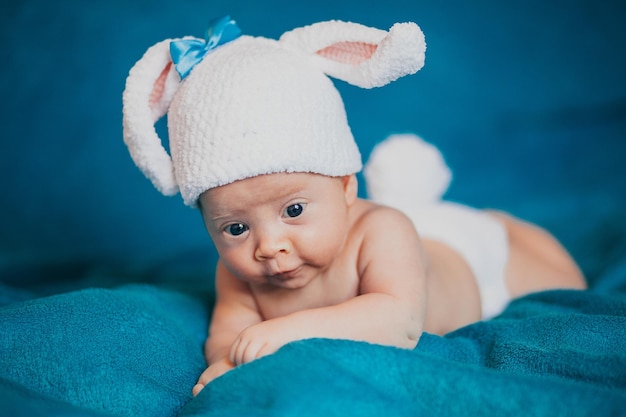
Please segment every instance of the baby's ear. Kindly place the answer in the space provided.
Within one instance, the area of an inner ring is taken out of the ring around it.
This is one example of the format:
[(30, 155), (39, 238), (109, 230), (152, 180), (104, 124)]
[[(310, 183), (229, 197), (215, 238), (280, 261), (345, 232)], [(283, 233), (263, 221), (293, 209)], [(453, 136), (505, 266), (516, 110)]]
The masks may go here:
[(415, 23), (396, 23), (387, 31), (377, 29), (354, 23), (333, 20), (302, 27), (285, 33), (280, 37), (279, 42), (288, 48), (311, 57), (312, 62), (328, 75), (363, 88), (379, 87), (389, 83), (403, 76), (416, 73), (424, 64), (426, 46), (423, 33)]
[(349, 207), (356, 201), (358, 194), (358, 184), (357, 180), (356, 175), (349, 175), (341, 178), (343, 183), (344, 190), (344, 194), (346, 199), (346, 203)]

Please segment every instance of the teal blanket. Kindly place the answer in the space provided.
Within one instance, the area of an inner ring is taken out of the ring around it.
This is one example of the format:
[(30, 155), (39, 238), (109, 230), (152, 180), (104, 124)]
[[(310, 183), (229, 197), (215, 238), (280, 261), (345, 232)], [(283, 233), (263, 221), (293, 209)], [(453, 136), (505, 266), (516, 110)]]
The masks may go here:
[(626, 295), (618, 291), (612, 295), (591, 291), (553, 291), (534, 294), (514, 301), (502, 315), (490, 321), (476, 323), (443, 337), (425, 334), (415, 350), (410, 351), (349, 341), (316, 339), (289, 344), (273, 355), (238, 368), (213, 382), (195, 399), (189, 393), (203, 367), (202, 347), (211, 299), (209, 294), (193, 294), (185, 290), (145, 284), (75, 291), (8, 304), (0, 310), (2, 329), (0, 343), (0, 402), (11, 416), (75, 415), (80, 416), (244, 416), (289, 415), (299, 416), (462, 415), (524, 415), (549, 416), (626, 415)]
[[(21, 0), (0, 3), (0, 46), (3, 53), (0, 81), (3, 102), (0, 124), (0, 416), (259, 416), (477, 416), (481, 415), (582, 416), (626, 415), (626, 53), (626, 8), (621, 1), (404, 1), (367, 2), (356, 0), (302, 2), (230, 0), (143, 1)], [(534, 294), (514, 301), (500, 317), (463, 328), (444, 337), (425, 334), (414, 351), (337, 340), (307, 340), (287, 345), (275, 354), (241, 367), (219, 378), (194, 399), (190, 391), (205, 366), (202, 351), (213, 300), (212, 282), (214, 255), (198, 212), (183, 206), (180, 197), (164, 199), (136, 169), (122, 140), (121, 96), (129, 69), (151, 44), (169, 37), (203, 36), (208, 20), (230, 13), (246, 34), (275, 38), (295, 27), (327, 19), (349, 20), (381, 28), (406, 20), (420, 23), (428, 46), (425, 69), (381, 89), (363, 90), (337, 82), (365, 161), (374, 145), (391, 133), (415, 132), (440, 147), (455, 176), (446, 198), (473, 206), (500, 208), (546, 227), (569, 249), (590, 282), (590, 292), (557, 291)]]

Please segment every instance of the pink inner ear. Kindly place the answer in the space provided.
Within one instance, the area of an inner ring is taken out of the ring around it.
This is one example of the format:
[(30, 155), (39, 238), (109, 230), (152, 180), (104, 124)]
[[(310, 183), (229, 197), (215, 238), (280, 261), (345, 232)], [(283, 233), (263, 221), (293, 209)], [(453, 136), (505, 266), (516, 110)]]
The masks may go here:
[(331, 60), (346, 64), (357, 65), (369, 59), (373, 55), (376, 50), (378, 45), (364, 42), (354, 42), (347, 41), (343, 42), (339, 42), (319, 50), (315, 53), (317, 54)]
[(162, 97), (165, 86), (165, 82), (171, 66), (172, 64), (170, 61), (165, 67), (155, 82), (149, 98), (149, 106), (153, 107), (158, 104)]

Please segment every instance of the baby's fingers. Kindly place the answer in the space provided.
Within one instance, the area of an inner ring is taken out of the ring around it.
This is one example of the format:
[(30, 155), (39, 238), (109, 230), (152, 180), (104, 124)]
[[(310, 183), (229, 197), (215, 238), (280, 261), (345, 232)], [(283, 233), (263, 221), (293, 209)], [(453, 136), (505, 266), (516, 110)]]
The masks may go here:
[(264, 351), (265, 343), (260, 343), (250, 339), (239, 337), (231, 348), (230, 355), (230, 359), (236, 366), (250, 362), (264, 355), (261, 353)]
[(197, 384), (192, 388), (192, 394), (195, 396), (207, 385), (212, 381), (227, 372), (234, 367), (233, 365), (228, 359), (224, 358), (224, 359), (215, 363), (210, 366), (203, 372), (198, 380)]
[(198, 395), (202, 389), (206, 386), (206, 384), (198, 382), (193, 388), (192, 390), (192, 394), (194, 397)]
[(230, 360), (237, 366), (245, 363), (246, 352), (251, 341), (244, 339), (240, 336), (236, 340), (231, 347), (229, 355)]

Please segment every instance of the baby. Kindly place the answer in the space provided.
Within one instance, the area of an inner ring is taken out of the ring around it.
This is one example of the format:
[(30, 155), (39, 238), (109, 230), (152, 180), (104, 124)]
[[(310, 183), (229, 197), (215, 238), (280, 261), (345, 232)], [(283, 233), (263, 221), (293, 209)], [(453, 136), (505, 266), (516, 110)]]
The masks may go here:
[[(578, 267), (560, 244), (544, 230), (502, 213), (480, 211), (441, 200), (451, 176), (438, 150), (413, 135), (394, 135), (373, 150), (365, 170), (370, 200), (358, 199), (356, 173), (362, 169), (361, 157), (349, 127), (341, 98), (327, 74), (362, 88), (378, 87), (418, 71), (423, 66), (425, 47), (422, 31), (413, 23), (395, 24), (388, 32), (341, 21), (323, 22), (289, 31), (276, 40), (241, 35), (235, 23), (227, 17), (213, 22), (206, 41), (190, 38), (163, 41), (151, 47), (130, 72), (123, 97), (125, 141), (136, 164), (164, 195), (181, 193), (187, 205), (200, 208), (206, 227), (219, 254), (216, 275), (217, 297), (204, 350), (208, 366), (193, 389), (193, 394), (230, 369), (272, 353), (291, 341), (317, 337), (349, 339), (409, 349), (415, 348), (423, 331), (441, 334), (500, 313), (511, 298), (547, 288), (585, 288), (585, 282)], [(171, 156), (165, 151), (153, 125), (167, 112)]]

